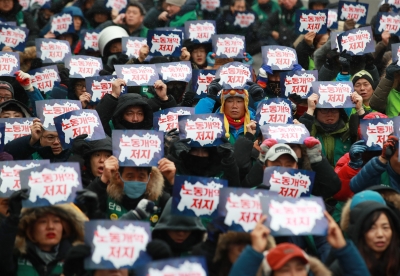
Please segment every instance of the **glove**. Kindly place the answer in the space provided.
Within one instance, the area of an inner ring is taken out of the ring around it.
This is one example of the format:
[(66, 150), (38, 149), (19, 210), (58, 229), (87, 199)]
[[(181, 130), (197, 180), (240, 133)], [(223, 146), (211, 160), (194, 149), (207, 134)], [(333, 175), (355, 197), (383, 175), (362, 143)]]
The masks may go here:
[(80, 244), (70, 248), (65, 257), (63, 267), (63, 274), (66, 276), (74, 276), (85, 275), (83, 274), (87, 272), (86, 271), (84, 267), (84, 260), (85, 258), (90, 256), (91, 254), (91, 247), (85, 244)]
[(170, 147), (171, 149), (172, 144), (178, 140), (179, 140), (179, 131), (177, 131), (177, 128), (173, 128), (165, 134), (164, 139), (164, 152), (166, 156), (169, 152)]
[(211, 55), (215, 54), (213, 52), (209, 52), (207, 55), (206, 59), (207, 63), (207, 66), (210, 67), (214, 67), (215, 63), (215, 58)]
[(293, 71), (304, 71), (304, 70), (300, 64), (293, 64), (292, 72)]
[(326, 55), (326, 58), (325, 67), (330, 70), (334, 70), (334, 67), (336, 63), (337, 58), (339, 55), (338, 51), (337, 53), (337, 48), (333, 49)]
[(400, 71), (400, 66), (397, 65), (397, 61), (389, 65), (386, 69), (386, 79), (393, 81), (394, 79), (394, 75), (395, 73)]
[(256, 102), (261, 101), (263, 98), (264, 100), (264, 91), (260, 85), (249, 81), (248, 80), (247, 85), (249, 85), (248, 92), (252, 99)]
[(270, 138), (265, 140), (264, 140), (260, 146), (260, 151), (259, 160), (264, 164), (266, 160), (265, 161), (266, 155), (269, 149), (273, 146), (278, 143), (277, 140)]
[(362, 157), (362, 153), (366, 151), (367, 147), (364, 140), (359, 140), (352, 145), (349, 151), (350, 160), (348, 164), (350, 167), (356, 170), (360, 169), (362, 167), (363, 163)]
[(85, 213), (88, 218), (92, 218), (99, 208), (99, 205), (98, 198), (97, 194), (91, 191), (84, 189), (76, 192), (75, 205), (84, 213)]
[(114, 61), (113, 65), (121, 65), (125, 64), (129, 61), (129, 57), (125, 54), (121, 54), (123, 53), (119, 54), (117, 59)]
[(191, 150), (191, 147), (187, 144), (192, 140), (189, 138), (185, 138), (187, 139), (182, 139), (175, 142), (171, 144), (170, 152), (175, 158), (180, 159)]
[(207, 90), (207, 96), (216, 101), (217, 97), (219, 92), (223, 89), (221, 85), (219, 84), (220, 78), (216, 78), (218, 79), (215, 79), (208, 85)]
[(154, 239), (148, 243), (146, 247), (146, 251), (152, 258), (154, 260), (168, 259), (173, 257), (172, 251), (171, 250), (169, 246), (165, 241), (158, 239)]
[(68, 68), (64, 68), (59, 71), (60, 80), (61, 78), (60, 85), (66, 86), (64, 87), (69, 87), (69, 81), (70, 83), (69, 76), (69, 70)]
[(352, 62), (352, 56), (346, 52), (348, 51), (346, 50), (345, 50), (340, 54), (339, 59), (339, 61), (341, 65), (342, 69), (342, 72), (349, 72), (350, 64), (351, 60)]
[(19, 218), (22, 208), (22, 200), (25, 200), (29, 198), (29, 194), (28, 189), (22, 189), (18, 191), (16, 191), (9, 197), (9, 201), (8, 212), (10, 216), (11, 217), (15, 218)]
[(182, 103), (181, 101), (181, 106), (190, 107), (192, 107), (194, 102), (194, 99), (196, 95), (196, 93), (192, 91), (187, 91), (183, 94)]
[(322, 153), (321, 155), (322, 150), (322, 146), (319, 140), (314, 137), (308, 137), (304, 140), (304, 144), (306, 147), (307, 154), (309, 158), (311, 164), (319, 162), (323, 161), (322, 160)]
[(374, 61), (375, 61), (373, 56), (372, 53), (368, 53), (364, 55), (365, 61), (365, 69), (368, 70), (373, 70), (375, 65), (374, 66)]
[(14, 160), (12, 155), (6, 152), (1, 152), (0, 155), (0, 161), (10, 161)]
[(217, 147), (217, 152), (220, 157), (224, 160), (226, 160), (233, 157), (234, 150), (234, 146), (230, 143), (229, 142), (225, 142)]
[(398, 143), (399, 142), (397, 137), (393, 135), (389, 135), (387, 142), (386, 140), (383, 145), (381, 157), (389, 161), (390, 159), (394, 154), (396, 150)]
[[(242, 62), (243, 64), (252, 65), (254, 61), (252, 56), (248, 53), (244, 53), (245, 58), (242, 59)], [(247, 57), (247, 62), (246, 60)]]
[(141, 199), (136, 208), (134, 208), (136, 209), (131, 211), (137, 218), (137, 220), (144, 220), (150, 217), (151, 214), (154, 210), (154, 206), (155, 206), (154, 202), (150, 201), (146, 199)]
[(25, 90), (29, 90), (33, 88), (31, 81), (31, 77), (32, 78), (29, 74), (24, 72), (20, 70), (15, 73), (16, 77), (16, 79), (19, 83), (24, 89)]
[(268, 74), (273, 74), (272, 68), (268, 65), (261, 65), (263, 66), (259, 69), (259, 73), (257, 79), (257, 84), (258, 84), (264, 89), (266, 88), (268, 80)]

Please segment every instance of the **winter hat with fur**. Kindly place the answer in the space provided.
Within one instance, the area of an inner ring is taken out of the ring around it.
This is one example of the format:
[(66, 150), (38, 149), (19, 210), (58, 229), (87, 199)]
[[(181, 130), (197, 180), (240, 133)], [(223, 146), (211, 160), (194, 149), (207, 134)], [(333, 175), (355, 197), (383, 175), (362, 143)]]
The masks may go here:
[[(226, 132), (225, 136), (228, 138), (230, 137), (229, 130), (229, 123), (224, 111), (225, 109), (225, 100), (231, 97), (240, 97), (244, 99), (245, 106), (244, 125), (245, 126), (250, 123), (250, 113), (248, 107), (249, 102), (249, 98), (248, 91), (244, 89), (223, 89), (221, 95), (221, 104), (220, 113), (224, 113), (224, 125)], [(246, 129), (244, 126), (244, 134), (246, 134)], [(235, 122), (239, 122), (241, 120), (234, 120)]]

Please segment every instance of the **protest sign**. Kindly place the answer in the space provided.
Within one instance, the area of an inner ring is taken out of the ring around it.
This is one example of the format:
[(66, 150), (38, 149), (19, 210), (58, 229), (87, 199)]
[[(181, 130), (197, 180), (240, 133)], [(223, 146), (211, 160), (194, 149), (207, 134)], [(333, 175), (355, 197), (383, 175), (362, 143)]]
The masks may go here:
[(219, 202), (220, 189), (228, 186), (227, 180), (212, 178), (178, 175), (180, 176), (175, 176), (175, 182), (173, 188), (172, 213), (179, 215), (202, 217), (217, 217), (217, 209)]
[(276, 140), (280, 143), (284, 143), (303, 144), (305, 139), (310, 136), (309, 132), (306, 127), (302, 124), (269, 124), (259, 127), (265, 140), (271, 138)]
[(245, 48), (245, 36), (224, 34), (222, 35), (212, 35), (212, 47), (213, 51), (216, 55), (215, 58), (244, 58)]
[(170, 108), (161, 110), (153, 113), (153, 128), (158, 131), (168, 132), (169, 131), (175, 128), (179, 131), (178, 117), (184, 115), (195, 115), (194, 108), (186, 107), (173, 107), (175, 108)]
[(337, 52), (339, 52), (339, 47), (338, 36), (342, 33), (344, 32), (342, 31), (334, 31), (330, 33), (331, 49), (331, 50), (336, 49)]
[(56, 65), (50, 65), (52, 66), (48, 66), (35, 69), (28, 72), (31, 77), (31, 84), (38, 89), (43, 92), (46, 93), (52, 90), (54, 86), (54, 82), (58, 82), (61, 81), (60, 76), (59, 78), (58, 70)]
[(387, 31), (391, 34), (393, 34), (399, 36), (400, 34), (400, 15), (396, 13), (378, 13), (375, 31), (376, 30), (377, 33), (381, 33), (385, 31)]
[(351, 108), (356, 105), (352, 102), (351, 96), (354, 90), (353, 85), (351, 81), (345, 81), (341, 82), (337, 81), (318, 81), (313, 83), (312, 87), (313, 89), (313, 93), (319, 94), (319, 99), (316, 108)]
[(398, 0), (385, 0), (381, 1), (381, 3), (382, 4), (386, 3), (390, 5), (390, 8), (395, 12), (399, 12), (400, 8), (400, 1)]
[(391, 45), (392, 60), (393, 62), (397, 61), (397, 65), (400, 66), (400, 43), (396, 43)]
[(29, 33), (28, 29), (24, 27), (6, 25), (0, 24), (0, 49), (2, 49), (7, 46), (11, 48), (15, 51), (19, 51), (24, 52), (25, 48), (26, 41)]
[(70, 69), (70, 73), (69, 77), (72, 78), (84, 78), (89, 77), (98, 76), (101, 69), (102, 71), (103, 67), (103, 66), (101, 58), (80, 55), (76, 55), (74, 56), (70, 56), (65, 58), (65, 67), (69, 69)]
[(4, 121), (2, 122), (0, 122), (0, 152), (3, 152), (4, 151), (5, 139), (5, 125)]
[(280, 79), (281, 97), (288, 97), (291, 95), (297, 95), (304, 99), (308, 98), (312, 93), (312, 83), (318, 80), (318, 70), (308, 70), (306, 71), (294, 71), (284, 72), (280, 73)]
[(200, 9), (205, 11), (212, 12), (216, 11), (220, 6), (220, 0), (200, 0)]
[(310, 196), (314, 182), (315, 176), (315, 172), (312, 171), (295, 169), (290, 168), (273, 166), (265, 168), (263, 178), (263, 184), (268, 187), (270, 187), (270, 191), (276, 192), (280, 195), (286, 197), (292, 197), (296, 198), (305, 196), (306, 197)]
[(53, 100), (44, 100), (35, 102), (37, 115), (41, 121), (44, 128), (48, 130), (56, 131), (54, 123), (54, 118), (65, 113), (76, 110), (81, 110), (82, 108), (81, 102), (78, 100), (55, 99)]
[(150, 259), (146, 252), (146, 246), (151, 240), (150, 226), (148, 222), (137, 221), (103, 220), (85, 221), (85, 233), (84, 237), (85, 243), (92, 248), (92, 254), (84, 260), (84, 266), (87, 270), (110, 269), (132, 268), (137, 265), (139, 266), (148, 263)]
[(164, 133), (159, 131), (151, 130), (112, 130), (112, 136), (113, 154), (119, 161), (119, 165), (123, 167), (129, 166), (140, 167), (145, 167), (158, 166), (158, 162), (164, 155)]
[(252, 68), (250, 65), (244, 64), (240, 62), (230, 62), (219, 67), (215, 74), (215, 78), (220, 78), (219, 82), (224, 89), (244, 89), (248, 81), (252, 81)]
[(268, 65), (274, 70), (291, 70), (293, 67), (293, 65), (298, 63), (297, 59), (297, 55), (294, 49), (289, 47), (281, 46), (262, 46), (261, 48), (262, 52), (263, 64)]
[(186, 21), (185, 24), (185, 37), (187, 38), (194, 43), (198, 44), (207, 43), (211, 43), (211, 40), (212, 36), (216, 34), (216, 24), (214, 20), (198, 20), (194, 21)]
[(64, 59), (71, 56), (71, 52), (70, 47), (68, 41), (53, 39), (48, 39), (42, 38), (44, 39), (35, 38), (36, 52), (36, 57), (41, 59), (45, 63), (64, 63)]
[(185, 38), (184, 29), (183, 25), (182, 27), (160, 27), (153, 29), (159, 31), (175, 32), (179, 32), (182, 39), (182, 43)]
[(50, 25), (51, 27), (50, 32), (52, 32), (56, 37), (62, 34), (67, 33), (75, 33), (73, 18), (73, 14), (70, 12), (62, 12), (52, 16), (50, 20), (51, 24)]
[(150, 49), (150, 55), (155, 56), (174, 56), (178, 57), (181, 55), (182, 41), (182, 32), (176, 31), (151, 30), (150, 30), (149, 29), (147, 37), (147, 44)]
[(192, 91), (196, 93), (195, 98), (203, 98), (207, 96), (207, 88), (210, 83), (215, 79), (216, 70), (199, 69), (195, 69), (192, 73)]
[(280, 236), (305, 236), (309, 235), (324, 236), (326, 235), (328, 228), (328, 222), (324, 215), (325, 207), (323, 199), (319, 197), (305, 198), (293, 198), (271, 197), (273, 196), (267, 198), (261, 197), (261, 204), (263, 212), (267, 217), (265, 224), (271, 231), (271, 235), (275, 237)]
[(166, 83), (172, 81), (178, 81), (187, 82), (187, 83), (191, 80), (192, 76), (192, 70), (191, 63), (188, 61), (179, 61), (181, 62), (176, 62), (162, 63), (156, 64), (156, 67), (161, 80)]
[(58, 116), (54, 118), (54, 123), (61, 143), (64, 149), (72, 147), (73, 140), (78, 136), (83, 134), (87, 134), (89, 136), (84, 140), (91, 141), (105, 139), (106, 137), (101, 121), (98, 114), (96, 110), (85, 109), (83, 110), (73, 110)]
[(210, 147), (217, 146), (223, 143), (222, 137), (225, 137), (224, 118), (224, 114), (218, 113), (211, 113), (207, 114), (187, 115), (178, 116), (179, 132), (180, 139), (191, 138), (190, 147)]
[(20, 179), (19, 172), (23, 170), (29, 169), (40, 166), (45, 164), (49, 164), (51, 162), (48, 160), (19, 160), (17, 161), (4, 161), (0, 162), (0, 198), (5, 198), (11, 196), (12, 193), (21, 189)]
[(236, 11), (234, 14), (235, 20), (233, 23), (234, 26), (238, 26), (241, 28), (247, 28), (251, 26), (255, 21), (256, 17), (257, 17), (255, 13), (251, 11), (247, 11), (241, 12)]
[(206, 276), (208, 275), (206, 262), (204, 257), (178, 257), (180, 258), (167, 259), (156, 261), (151, 262), (142, 267), (135, 270), (136, 276)]
[(122, 37), (122, 53), (126, 54), (129, 58), (138, 58), (140, 49), (143, 45), (147, 45), (147, 40), (146, 38), (138, 37)]
[[(97, 103), (107, 94), (111, 94), (112, 92), (112, 83), (119, 77), (112, 75), (105, 75), (103, 76), (89, 77), (85, 79), (86, 89), (89, 94), (91, 94), (91, 102), (93, 103)], [(126, 86), (122, 86), (121, 89), (121, 94), (123, 94), (127, 93), (127, 89)]]
[(0, 51), (0, 76), (8, 76), (15, 77), (15, 73), (19, 70), (20, 70), (20, 63), (19, 54), (14, 52), (6, 52)]
[(87, 51), (92, 52), (99, 51), (98, 41), (100, 30), (91, 30), (83, 29), (85, 30), (81, 30), (80, 34), (81, 40), (83, 44), (83, 49)]
[(115, 10), (119, 13), (120, 13), (126, 9), (128, 2), (127, 0), (107, 0), (105, 3), (105, 7), (110, 9), (111, 10)]
[(261, 189), (260, 190), (241, 188), (222, 188), (220, 191), (220, 199), (218, 209), (218, 216), (225, 217), (224, 222), (229, 228), (230, 230), (242, 232), (251, 232), (261, 217), (262, 213), (260, 197), (264, 196), (275, 195), (276, 193)]
[(19, 172), (20, 178), (21, 189), (27, 188), (30, 190), (28, 199), (22, 201), (23, 207), (30, 207), (49, 206), (57, 204), (73, 202), (76, 196), (76, 191), (81, 190), (82, 186), (80, 166), (79, 163), (73, 162), (65, 162), (61, 163), (56, 163), (46, 164)]
[(371, 28), (369, 25), (368, 27), (364, 27), (347, 31), (339, 34), (337, 39), (340, 52), (347, 50), (347, 53), (354, 55), (363, 55), (367, 53), (375, 52), (375, 45)]
[(389, 135), (393, 133), (398, 133), (398, 129), (399, 128), (395, 129), (396, 124), (400, 123), (400, 117), (396, 117), (392, 118), (384, 118), (368, 119), (364, 120), (364, 119), (360, 120), (361, 136), (363, 141), (365, 141), (366, 145), (370, 151), (382, 151), (383, 143), (387, 140)]
[(157, 70), (155, 64), (125, 64), (121, 65), (114, 65), (115, 71), (119, 79), (124, 79), (128, 87), (129, 86), (148, 86), (153, 85), (159, 78)]
[(338, 13), (336, 9), (329, 9), (328, 11), (328, 15), (327, 28), (332, 29), (330, 30), (334, 29), (334, 30), (338, 29)]
[(305, 34), (309, 32), (314, 32), (317, 34), (324, 34), (327, 32), (328, 10), (296, 10), (296, 18), (295, 20), (296, 24), (295, 29), (296, 33), (301, 34)]
[(270, 124), (292, 124), (293, 121), (291, 105), (291, 101), (286, 99), (280, 98), (272, 98), (267, 100), (262, 100), (258, 105), (256, 116), (256, 120), (259, 125)]
[(30, 127), (33, 123), (33, 118), (2, 118), (4, 119), (0, 119), (0, 126), (2, 122), (3, 123), (5, 124), (4, 143), (4, 145), (13, 140), (24, 136), (31, 135), (31, 132)]
[(356, 23), (361, 24), (366, 24), (366, 21), (368, 12), (368, 8), (369, 4), (365, 3), (361, 3), (357, 1), (357, 3), (348, 1), (339, 1), (338, 8), (338, 19), (344, 21), (349, 19), (353, 19)]

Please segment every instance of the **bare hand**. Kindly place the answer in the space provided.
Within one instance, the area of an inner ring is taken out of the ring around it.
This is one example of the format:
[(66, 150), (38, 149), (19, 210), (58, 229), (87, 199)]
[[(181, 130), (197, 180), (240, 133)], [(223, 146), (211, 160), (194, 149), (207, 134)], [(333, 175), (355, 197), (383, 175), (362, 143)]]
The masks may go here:
[(362, 108), (363, 108), (363, 100), (361, 96), (357, 92), (353, 92), (351, 96), (352, 101), (356, 106), (355, 105), (356, 110), (358, 110)]
[(387, 46), (389, 43), (389, 41), (391, 34), (389, 33), (390, 32), (385, 30), (381, 35), (382, 41), (385, 46)]
[(279, 33), (275, 31), (272, 31), (271, 36), (276, 40), (280, 39), (279, 38)]
[(169, 20), (168, 17), (168, 13), (167, 11), (163, 11), (158, 17), (158, 20), (164, 21), (168, 21)]
[(304, 40), (308, 46), (312, 46), (314, 41), (315, 35), (316, 37), (316, 33), (314, 32), (308, 32), (308, 33), (304, 35)]
[(115, 24), (121, 25), (125, 23), (124, 21), (125, 15), (123, 12), (122, 14), (118, 14), (118, 15), (113, 21), (114, 25)]
[(104, 183), (108, 185), (110, 181), (114, 174), (118, 173), (119, 166), (118, 161), (118, 160), (115, 156), (111, 156), (105, 160), (104, 164), (104, 168), (103, 173), (100, 180)]
[(250, 123), (246, 125), (246, 131), (254, 135), (255, 135), (256, 131), (256, 122), (252, 120), (251, 121)]
[(346, 31), (351, 30), (355, 28), (356, 22), (354, 19), (347, 19), (344, 24), (344, 30)]
[(31, 127), (30, 126), (31, 132), (31, 138), (29, 143), (32, 147), (37, 141), (39, 141), (43, 134), (44, 130), (44, 129), (40, 120), (41, 119), (35, 118)]
[(146, 59), (148, 55), (150, 50), (148, 45), (147, 44), (143, 44), (139, 51), (139, 53), (138, 60), (142, 63), (143, 63), (145, 59)]
[(56, 38), (55, 34), (49, 31), (48, 33), (44, 35), (44, 38), (52, 39)]
[(112, 84), (112, 93), (110, 94), (116, 98), (118, 98), (120, 96), (122, 88), (122, 86), (126, 86), (126, 84), (125, 80), (121, 79), (116, 79)]
[(113, 20), (117, 18), (119, 14), (118, 10), (114, 9), (112, 9), (111, 14), (111, 19)]
[(190, 56), (191, 56), (189, 51), (188, 51), (186, 47), (184, 47), (181, 49), (181, 53), (180, 60), (183, 61), (188, 61), (190, 60)]
[(268, 242), (268, 237), (270, 233), (270, 229), (269, 229), (263, 224), (266, 220), (266, 216), (264, 214), (257, 223), (255, 227), (251, 233), (250, 233), (252, 248), (256, 251), (260, 253), (264, 252), (267, 246)]
[(79, 97), (79, 99), (81, 103), (83, 108), (87, 108), (86, 107), (89, 103), (91, 100), (91, 95), (87, 92), (82, 93)]
[(167, 91), (167, 86), (163, 81), (159, 80), (158, 80), (154, 83), (154, 87), (157, 95), (162, 101), (164, 101), (168, 100)]
[(317, 104), (319, 99), (319, 95), (315, 93), (312, 94), (312, 95), (308, 97), (307, 101), (308, 107), (307, 113), (310, 115), (313, 115), (316, 108), (316, 104)]
[(13, 52), (12, 48), (8, 46), (4, 46), (2, 49), (3, 52)]
[(176, 172), (176, 168), (174, 163), (166, 158), (162, 158), (158, 163), (158, 168), (162, 174), (168, 181), (171, 185), (173, 185)]
[(340, 249), (346, 246), (346, 241), (344, 238), (341, 230), (337, 224), (327, 211), (325, 211), (324, 214), (328, 221), (328, 227), (327, 240), (330, 245), (334, 248), (336, 249)]

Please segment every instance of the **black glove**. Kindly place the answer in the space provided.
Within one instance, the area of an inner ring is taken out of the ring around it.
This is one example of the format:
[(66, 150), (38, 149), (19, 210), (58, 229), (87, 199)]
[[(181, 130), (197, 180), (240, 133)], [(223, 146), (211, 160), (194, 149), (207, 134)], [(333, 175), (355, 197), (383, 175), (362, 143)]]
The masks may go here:
[(194, 99), (196, 95), (196, 93), (191, 91), (187, 91), (183, 94), (182, 103), (181, 101), (181, 106), (188, 107), (192, 107), (194, 102)]
[(173, 257), (172, 251), (171, 250), (169, 246), (165, 241), (158, 239), (154, 239), (148, 243), (146, 247), (146, 252), (151, 256), (153, 260), (157, 260), (166, 259)]
[(352, 62), (352, 56), (346, 52), (348, 51), (346, 50), (345, 50), (340, 54), (339, 58), (339, 61), (341, 65), (342, 69), (342, 72), (349, 72), (350, 66), (351, 60)]
[(336, 49), (332, 49), (326, 56), (326, 60), (325, 65), (326, 68), (333, 71), (338, 58), (339, 54), (337, 51), (337, 48), (334, 48)]
[(129, 61), (129, 57), (125, 54), (121, 53), (122, 54), (119, 54), (118, 58), (114, 61), (113, 65), (121, 65), (125, 64)]
[(99, 209), (99, 205), (98, 198), (97, 194), (91, 191), (84, 189), (76, 192), (75, 205), (89, 218), (94, 218), (96, 213)]
[(25, 200), (29, 198), (29, 193), (28, 189), (22, 189), (18, 191), (16, 191), (9, 197), (9, 201), (8, 212), (10, 216), (11, 217), (15, 218), (19, 218), (22, 208), (22, 200)]
[(233, 157), (234, 151), (234, 147), (231, 143), (227, 142), (222, 144), (217, 147), (217, 152), (220, 157), (225, 160), (230, 158)]
[(248, 92), (249, 94), (255, 102), (262, 101), (260, 100), (264, 99), (264, 91), (262, 87), (256, 83), (254, 83), (249, 81), (248, 80), (247, 85), (251, 86), (248, 88)]
[(373, 70), (374, 68), (374, 61), (375, 61), (373, 56), (372, 53), (368, 53), (364, 55), (365, 61), (365, 69), (368, 70)]
[(69, 74), (70, 72), (68, 68), (64, 68), (59, 71), (59, 75), (61, 80), (60, 83), (62, 85), (66, 85), (64, 86), (69, 87), (70, 83)]
[(214, 100), (216, 100), (219, 92), (223, 89), (221, 85), (219, 84), (220, 78), (216, 78), (218, 79), (215, 79), (208, 85), (207, 90), (207, 97), (209, 97), (213, 99)]
[(84, 260), (85, 258), (90, 256), (91, 254), (91, 247), (85, 244), (81, 244), (71, 247), (69, 250), (66, 254), (64, 261), (63, 268), (63, 274), (66, 276), (76, 276), (85, 275), (86, 271), (84, 267)]
[(394, 80), (394, 75), (395, 73), (400, 71), (400, 66), (397, 65), (397, 61), (395, 61), (386, 68), (386, 74), (385, 78), (392, 81)]
[(180, 159), (191, 150), (191, 147), (187, 144), (192, 140), (189, 138), (185, 138), (187, 139), (183, 139), (176, 141), (171, 145), (170, 152), (175, 158)]
[(165, 134), (164, 139), (164, 155), (166, 156), (170, 151), (170, 149), (173, 143), (179, 140), (179, 131), (177, 131), (177, 128), (173, 128)]

